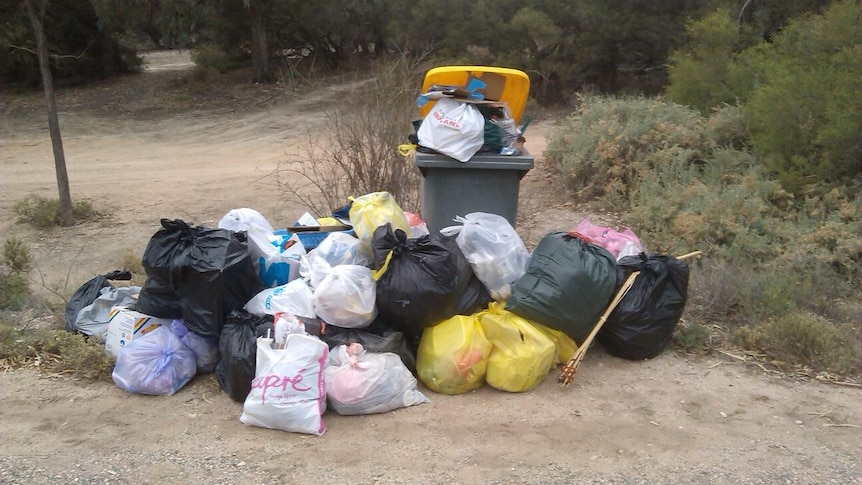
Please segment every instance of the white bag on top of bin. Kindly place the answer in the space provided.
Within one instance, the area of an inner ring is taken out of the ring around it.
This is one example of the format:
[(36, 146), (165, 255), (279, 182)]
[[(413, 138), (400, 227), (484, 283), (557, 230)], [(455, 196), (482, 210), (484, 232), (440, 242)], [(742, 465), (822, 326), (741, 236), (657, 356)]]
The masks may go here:
[(457, 216), (454, 221), (461, 222), (462, 226), (451, 226), (440, 230), (445, 235), (457, 235), (456, 242), (470, 264), (477, 277), (487, 288), (492, 297), (498, 301), (505, 300), (511, 294), (511, 285), (525, 273), (530, 257), (529, 252), (518, 234), (506, 218), (499, 215), (481, 212), (473, 212), (463, 217)]
[(484, 130), (485, 120), (478, 108), (474, 105), (460, 102), (448, 98), (444, 98), (437, 101), (435, 105), (423, 120), (417, 132), (417, 136), (420, 145), (456, 159), (462, 162), (466, 162), (481, 149), (484, 143)]

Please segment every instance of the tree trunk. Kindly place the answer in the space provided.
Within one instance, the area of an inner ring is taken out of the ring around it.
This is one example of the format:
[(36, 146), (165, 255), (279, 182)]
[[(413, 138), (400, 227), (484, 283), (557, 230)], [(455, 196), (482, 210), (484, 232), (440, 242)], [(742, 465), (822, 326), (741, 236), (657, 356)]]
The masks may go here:
[(59, 208), (58, 219), (61, 226), (71, 226), (74, 222), (69, 184), (55, 98), (52, 76), (50, 71), (46, 37), (43, 26), (43, 21), (48, 0), (41, 0), (38, 15), (32, 5), (30, 0), (23, 0), (35, 32), (37, 47), (37, 53), (47, 108), (49, 131), (52, 142), (56, 174), (59, 192)]
[(269, 61), (269, 56), (266, 31), (260, 1), (258, 0), (251, 0), (247, 2), (251, 19), (252, 33), (252, 42), (251, 46), (254, 77), (254, 82), (268, 83), (273, 81), (273, 77)]

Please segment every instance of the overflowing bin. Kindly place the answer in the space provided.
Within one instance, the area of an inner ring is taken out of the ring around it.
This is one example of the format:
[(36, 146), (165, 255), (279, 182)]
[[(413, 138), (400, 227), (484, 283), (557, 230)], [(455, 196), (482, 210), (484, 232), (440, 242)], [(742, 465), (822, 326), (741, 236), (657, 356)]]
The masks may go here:
[[(415, 152), (415, 162), (420, 172), (421, 214), (431, 232), (453, 225), (455, 216), (463, 216), (472, 212), (487, 212), (505, 217), (514, 227), (516, 223), (520, 181), (533, 166), (533, 156), (525, 149), (489, 151), (482, 149), (472, 155), (453, 154), (443, 155), (447, 151), (436, 146), (437, 141), (430, 137), (423, 145), (423, 132), (419, 129), (419, 146), (435, 150), (420, 149)], [(515, 69), (487, 66), (445, 66), (428, 70), (423, 83), (423, 94), (419, 109), (420, 116), (429, 119), (436, 99), (428, 93), (436, 87), (446, 92), (461, 92), (452, 99), (460, 102), (481, 106), (484, 113), (491, 107), (505, 109), (510, 117), (510, 126), (521, 121), (529, 90), (529, 79), (525, 73)], [(485, 141), (488, 146), (488, 129), (490, 117), (485, 119)], [(448, 114), (440, 113), (429, 123), (438, 123)], [(450, 126), (456, 126), (461, 119), (447, 120)], [(479, 146), (483, 142), (479, 133)]]

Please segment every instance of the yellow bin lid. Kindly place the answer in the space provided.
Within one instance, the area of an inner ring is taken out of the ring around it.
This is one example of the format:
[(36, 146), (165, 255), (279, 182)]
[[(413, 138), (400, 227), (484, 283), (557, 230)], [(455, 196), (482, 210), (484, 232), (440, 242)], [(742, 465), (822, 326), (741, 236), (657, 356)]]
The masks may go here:
[[(512, 116), (516, 123), (520, 123), (529, 93), (530, 82), (527, 74), (519, 70), (508, 68), (488, 66), (444, 66), (431, 69), (427, 72), (423, 82), (422, 93), (427, 92), (432, 85), (451, 85), (466, 86), (471, 77), (479, 79), (485, 83), (485, 98), (494, 101), (505, 102), (508, 106)], [(418, 110), (423, 119), (436, 101), (430, 100)]]

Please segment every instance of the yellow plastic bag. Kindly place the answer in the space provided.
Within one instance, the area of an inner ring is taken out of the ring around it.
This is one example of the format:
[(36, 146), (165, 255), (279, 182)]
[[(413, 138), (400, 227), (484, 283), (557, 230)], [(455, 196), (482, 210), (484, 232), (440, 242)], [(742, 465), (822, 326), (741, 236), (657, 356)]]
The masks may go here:
[(554, 362), (557, 364), (567, 364), (578, 347), (576, 342), (562, 331), (553, 329), (534, 321), (530, 321), (534, 327), (554, 342), (555, 346)]
[(393, 231), (397, 229), (403, 230), (410, 238), (412, 231), (404, 213), (390, 193), (386, 192), (374, 192), (358, 197), (348, 197), (352, 203), (349, 212), (349, 218), (357, 237), (369, 246), (376, 228), (391, 222)]
[(431, 390), (438, 393), (451, 395), (464, 393), (481, 387), (484, 382), (488, 359), (492, 346), (486, 337), (478, 318), (479, 314), (469, 316), (457, 315), (438, 324), (424, 329), (417, 352), (417, 373), (420, 380)]
[(497, 302), (491, 302), (488, 311), (482, 312), (479, 319), (487, 337), (491, 341), (493, 348), (488, 359), (486, 380), (489, 385), (499, 390), (511, 392), (524, 392), (534, 388), (545, 378), (554, 364), (556, 349), (554, 342), (529, 321), (504, 309), (505, 305)]

